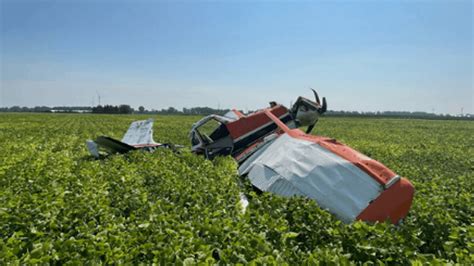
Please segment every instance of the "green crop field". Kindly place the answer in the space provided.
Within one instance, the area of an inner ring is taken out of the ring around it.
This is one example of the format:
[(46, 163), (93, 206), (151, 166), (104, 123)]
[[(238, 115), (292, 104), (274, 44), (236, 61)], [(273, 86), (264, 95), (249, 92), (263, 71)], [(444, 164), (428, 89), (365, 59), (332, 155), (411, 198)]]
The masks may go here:
[[(407, 218), (400, 225), (356, 223), (344, 224), (306, 198), (285, 198), (266, 193), (257, 195), (244, 180), (240, 186), (235, 162), (230, 158), (219, 158), (214, 161), (208, 161), (185, 150), (180, 155), (164, 149), (153, 153), (135, 152), (125, 155), (115, 155), (99, 160), (89, 157), (84, 140), (105, 134), (120, 139), (132, 121), (149, 116), (128, 116), (45, 114), (0, 114), (0, 264), (113, 264), (155, 263), (160, 264), (305, 264), (410, 264), (447, 263), (474, 264), (473, 192), (474, 184), (474, 123), (467, 121), (441, 121), (323, 117), (314, 131), (318, 134), (333, 137), (381, 162), (399, 174), (410, 179), (416, 188), (414, 203)], [(188, 130), (199, 117), (170, 116), (152, 116), (155, 120), (155, 141), (189, 145)], [(240, 190), (248, 195), (251, 205), (243, 212), (238, 200)]]

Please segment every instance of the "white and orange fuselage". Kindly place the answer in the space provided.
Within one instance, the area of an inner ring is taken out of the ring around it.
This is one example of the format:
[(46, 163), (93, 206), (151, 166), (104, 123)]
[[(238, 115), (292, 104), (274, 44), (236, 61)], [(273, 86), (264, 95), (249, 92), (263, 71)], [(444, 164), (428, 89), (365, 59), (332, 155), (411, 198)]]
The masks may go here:
[[(257, 189), (285, 196), (304, 196), (315, 200), (322, 208), (327, 210), (343, 221), (348, 222), (359, 220), (397, 223), (406, 216), (410, 208), (414, 194), (414, 188), (408, 180), (399, 176), (382, 164), (333, 139), (307, 134), (296, 127), (295, 119), (286, 107), (277, 105), (246, 116), (235, 110), (222, 117), (216, 116), (208, 117), (195, 124), (191, 132), (194, 152), (206, 154), (209, 158), (219, 155), (232, 155), (239, 164), (239, 174), (248, 178)], [(199, 127), (210, 119), (215, 119), (222, 125), (204, 139), (199, 132)]]

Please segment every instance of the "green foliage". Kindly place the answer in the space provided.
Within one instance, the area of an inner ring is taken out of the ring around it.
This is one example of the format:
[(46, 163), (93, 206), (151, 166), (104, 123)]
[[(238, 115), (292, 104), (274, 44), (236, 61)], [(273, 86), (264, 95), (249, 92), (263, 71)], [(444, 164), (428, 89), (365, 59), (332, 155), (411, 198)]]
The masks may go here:
[[(120, 138), (132, 120), (148, 118), (143, 116), (0, 114), (0, 264), (136, 264), (140, 263), (175, 264), (214, 264), (343, 265), (354, 264), (375, 265), (473, 263), (474, 245), (473, 211), (474, 127), (473, 122), (340, 118), (327, 118), (320, 121), (318, 134), (334, 137), (380, 161), (401, 175), (408, 177), (416, 187), (416, 195), (409, 216), (398, 226), (383, 223), (369, 224), (362, 222), (344, 224), (306, 198), (285, 198), (266, 193), (257, 196), (248, 183), (237, 176), (235, 162), (230, 158), (219, 158), (211, 162), (187, 152), (175, 154), (167, 150), (160, 150), (154, 153), (135, 152), (94, 161), (88, 154), (84, 144), (85, 140), (102, 134)], [(187, 130), (200, 117), (156, 116), (155, 137), (157, 141), (188, 145)], [(251, 204), (243, 214), (238, 199), (241, 191), (248, 195)]]

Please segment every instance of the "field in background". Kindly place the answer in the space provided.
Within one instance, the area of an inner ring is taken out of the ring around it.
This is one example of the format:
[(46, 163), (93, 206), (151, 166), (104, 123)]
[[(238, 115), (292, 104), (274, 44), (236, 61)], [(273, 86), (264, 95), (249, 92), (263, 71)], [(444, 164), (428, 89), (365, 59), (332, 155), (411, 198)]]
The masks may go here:
[[(221, 158), (211, 162), (185, 151), (179, 155), (163, 149), (154, 153), (133, 152), (127, 155), (115, 155), (102, 160), (93, 160), (86, 151), (84, 141), (102, 134), (120, 139), (132, 121), (150, 117), (133, 115), (0, 114), (0, 264), (11, 262), (35, 263), (48, 262), (136, 263), (141, 262), (176, 263), (247, 263), (251, 262), (296, 264), (322, 262), (384, 262), (390, 264), (448, 261), (470, 264), (474, 261), (473, 193), (474, 183), (474, 122), (352, 118), (322, 118), (314, 131), (318, 134), (332, 137), (383, 163), (402, 176), (409, 177), (416, 189), (415, 199), (409, 215), (401, 225), (355, 223), (347, 225), (341, 223), (310, 200), (302, 198), (284, 198), (269, 194), (256, 195), (244, 181), (244, 188), (239, 187), (235, 164), (231, 158)], [(180, 116), (152, 116), (155, 120), (154, 134), (156, 142), (170, 142), (189, 146), (187, 135), (191, 125), (200, 117)], [(241, 189), (251, 198), (249, 208), (243, 214), (238, 202)]]

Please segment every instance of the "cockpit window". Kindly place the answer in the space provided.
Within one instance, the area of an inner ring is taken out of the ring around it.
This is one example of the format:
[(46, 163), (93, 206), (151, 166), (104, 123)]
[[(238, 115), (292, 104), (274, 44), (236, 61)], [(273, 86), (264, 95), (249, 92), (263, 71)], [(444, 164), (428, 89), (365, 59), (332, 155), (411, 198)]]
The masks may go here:
[(204, 135), (210, 137), (214, 131), (216, 131), (221, 125), (221, 123), (213, 119), (210, 120), (205, 123), (205, 124), (200, 127), (199, 128), (199, 133), (204, 136)]
[[(214, 133), (220, 128), (222, 124), (219, 122), (213, 119), (211, 119), (197, 129), (197, 131), (201, 139), (204, 143), (205, 144), (210, 144), (217, 140)], [(195, 137), (193, 134), (193, 145), (195, 145), (194, 142)]]
[(225, 124), (215, 119), (216, 118), (211, 118), (193, 130), (191, 137), (192, 145), (195, 146), (200, 144), (207, 145), (212, 144), (228, 136), (229, 132), (227, 129)]
[(200, 154), (204, 154), (207, 158), (211, 159), (217, 156), (231, 155), (233, 148), (233, 141), (227, 128), (227, 124), (230, 120), (226, 119), (226, 118), (214, 115), (211, 115), (203, 118), (194, 125), (190, 136), (193, 147), (192, 146), (193, 151)]

